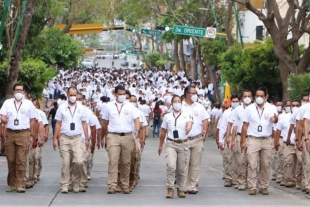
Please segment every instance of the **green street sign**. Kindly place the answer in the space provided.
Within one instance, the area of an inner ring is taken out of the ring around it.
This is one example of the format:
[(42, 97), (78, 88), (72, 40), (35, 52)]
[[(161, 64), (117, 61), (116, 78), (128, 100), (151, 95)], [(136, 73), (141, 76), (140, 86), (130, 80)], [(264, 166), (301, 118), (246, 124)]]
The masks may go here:
[(162, 32), (161, 31), (153, 30), (145, 29), (141, 29), (141, 34), (153, 36), (161, 36)]
[(206, 30), (205, 28), (191, 27), (186, 26), (174, 25), (173, 28), (173, 33), (175, 34), (184, 35), (193, 36), (202, 37), (206, 37)]

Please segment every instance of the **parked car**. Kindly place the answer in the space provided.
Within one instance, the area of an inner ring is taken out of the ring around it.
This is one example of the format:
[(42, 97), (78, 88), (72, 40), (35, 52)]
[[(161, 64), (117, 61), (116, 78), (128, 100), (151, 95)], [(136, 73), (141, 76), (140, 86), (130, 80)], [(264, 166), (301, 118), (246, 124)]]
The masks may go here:
[(121, 64), (122, 67), (128, 67), (129, 66), (129, 62), (127, 61), (123, 62)]
[(93, 59), (88, 58), (86, 59), (85, 59), (81, 62), (82, 66), (88, 69), (91, 69), (95, 67), (96, 66), (94, 61), (93, 60)]
[(109, 59), (113, 59), (111, 58), (115, 59), (118, 59), (119, 57), (119, 55), (111, 53), (108, 53), (104, 55), (103, 54), (104, 58)]

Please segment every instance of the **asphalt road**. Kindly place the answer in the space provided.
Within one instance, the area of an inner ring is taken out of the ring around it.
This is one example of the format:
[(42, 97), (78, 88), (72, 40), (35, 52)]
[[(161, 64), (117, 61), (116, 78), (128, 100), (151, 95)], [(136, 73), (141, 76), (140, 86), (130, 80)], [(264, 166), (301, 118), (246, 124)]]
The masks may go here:
[(165, 185), (166, 181), (166, 170), (164, 154), (159, 157), (157, 153), (159, 139), (148, 138), (145, 149), (143, 153), (139, 184), (130, 195), (121, 194), (107, 195), (107, 178), (108, 158), (105, 150), (95, 151), (92, 179), (88, 184), (89, 187), (86, 193), (78, 193), (60, 194), (60, 175), (61, 159), (59, 155), (59, 151), (54, 151), (52, 147), (52, 141), (50, 138), (44, 147), (43, 152), (43, 169), (40, 181), (31, 189), (27, 190), (25, 194), (11, 193), (5, 193), (6, 187), (7, 165), (5, 157), (0, 157), (0, 206), (42, 206), (46, 207), (53, 206), (112, 206), (116, 205), (129, 206), (191, 206), (195, 205), (212, 206), (238, 206), (242, 205), (269, 206), (279, 205), (284, 206), (310, 206), (310, 199), (301, 191), (290, 188), (280, 187), (273, 180), (269, 189), (270, 195), (266, 196), (259, 194), (255, 196), (249, 196), (247, 191), (239, 191), (232, 188), (224, 188), (222, 177), (222, 158), (220, 153), (217, 148), (213, 138), (208, 138), (205, 144), (205, 151), (203, 155), (203, 161), (200, 173), (199, 192), (197, 195), (189, 195), (184, 199), (179, 198), (175, 195), (174, 199), (165, 199), (166, 191)]
[(101, 67), (110, 68), (112, 67), (112, 61), (114, 61), (114, 65), (113, 67), (117, 68), (117, 69), (121, 68), (123, 69), (127, 67), (123, 67), (122, 68), (121, 63), (125, 62), (125, 59), (113, 59), (115, 60), (111, 59), (97, 59), (98, 66)]

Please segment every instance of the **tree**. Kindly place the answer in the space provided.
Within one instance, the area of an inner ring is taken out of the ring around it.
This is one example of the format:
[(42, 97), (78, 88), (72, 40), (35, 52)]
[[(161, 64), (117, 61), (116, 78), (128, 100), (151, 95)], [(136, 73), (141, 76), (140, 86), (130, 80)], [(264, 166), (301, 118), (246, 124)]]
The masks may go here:
[[(7, 78), (7, 84), (6, 93), (5, 97), (6, 99), (12, 96), (11, 90), (12, 90), (14, 84), (17, 82), (19, 70), (19, 66), (22, 59), (24, 49), (29, 29), (34, 11), (36, 0), (28, 0), (28, 3), (25, 11), (24, 16), (22, 14), (19, 20), (22, 25), (20, 31), (20, 36), (18, 26), (16, 29), (15, 27), (15, 32), (12, 32), (13, 28), (7, 28), (7, 36), (11, 38), (7, 38), (11, 40), (12, 40), (12, 35), (14, 34), (14, 40), (16, 41), (11, 41), (8, 43), (10, 46), (9, 58), (9, 62)], [(15, 52), (14, 50), (14, 42), (17, 41), (16, 50)], [(17, 7), (21, 8), (20, 4), (16, 3)], [(13, 13), (13, 11), (15, 9), (11, 9)], [(23, 22), (22, 20), (23, 17)]]
[[(24, 59), (20, 64), (18, 82), (24, 84), (25, 88), (26, 91), (32, 93), (30, 94), (36, 97), (41, 97), (44, 86), (45, 83), (52, 78), (59, 74), (53, 69), (48, 67), (42, 60), (36, 59)], [(0, 83), (3, 87), (7, 87), (7, 82), (6, 78), (7, 74), (8, 61), (5, 61), (0, 64)], [(5, 91), (0, 91), (0, 95), (2, 98), (5, 94)], [(12, 87), (11, 90), (12, 92)]]
[(51, 66), (56, 66), (56, 68), (60, 67), (66, 69), (77, 67), (80, 59), (83, 55), (83, 48), (81, 43), (76, 39), (69, 35), (65, 34), (60, 30), (56, 28), (45, 28), (42, 32), (34, 41), (32, 45), (32, 51), (30, 56), (42, 59), (45, 63)]
[(308, 73), (306, 74), (292, 74), (289, 76), (288, 83), (289, 83), (288, 85), (290, 89), (289, 91), (290, 93), (290, 98), (292, 99), (301, 100), (303, 94), (308, 93), (309, 93), (310, 89), (310, 84), (309, 86), (310, 78), (310, 74)]
[[(251, 4), (250, 0), (232, 0), (244, 6), (255, 14), (264, 24), (266, 28), (272, 39), (275, 46), (274, 51), (279, 60), (280, 73), (283, 91), (283, 96), (285, 99), (288, 98), (288, 93), (286, 85), (289, 73), (293, 73), (298, 74), (304, 73), (310, 62), (310, 47), (307, 48), (304, 54), (300, 57), (300, 53), (298, 45), (298, 40), (306, 33), (310, 34), (310, 29), (309, 22), (310, 18), (308, 6), (308, 0), (296, 1), (289, 0), (283, 1), (279, 4), (277, 1), (269, 0), (266, 1), (266, 7), (267, 15), (260, 10), (256, 8)], [(279, 8), (286, 4), (288, 5), (288, 9), (282, 17)], [(290, 45), (294, 47), (293, 55), (289, 55), (289, 49)], [(295, 60), (298, 58), (300, 58), (300, 60), (297, 64)], [(288, 37), (291, 33), (292, 37)]]
[(222, 71), (226, 76), (229, 83), (233, 85), (237, 92), (246, 89), (254, 91), (260, 86), (266, 86), (270, 95), (275, 96), (281, 98), (282, 94), (282, 88), (280, 76), (279, 72), (278, 59), (274, 53), (274, 46), (272, 40), (268, 37), (264, 43), (256, 42), (254, 46), (250, 46), (243, 49), (237, 43), (231, 47), (224, 53), (220, 57), (220, 64)]
[(159, 59), (160, 61), (160, 54), (157, 52), (153, 53), (151, 53), (146, 55), (146, 61), (153, 67), (157, 66), (156, 63)]

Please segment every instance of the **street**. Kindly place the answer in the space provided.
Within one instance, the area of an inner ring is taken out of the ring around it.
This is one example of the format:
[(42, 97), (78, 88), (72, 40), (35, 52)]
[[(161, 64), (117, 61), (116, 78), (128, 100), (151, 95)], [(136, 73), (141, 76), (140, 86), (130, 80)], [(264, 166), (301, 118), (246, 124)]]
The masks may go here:
[(117, 69), (121, 68), (123, 69), (127, 67), (123, 67), (122, 68), (121, 63), (125, 62), (125, 59), (121, 58), (120, 59), (97, 59), (96, 62), (98, 63), (98, 67), (100, 67), (111, 68), (112, 66), (112, 60), (114, 61), (114, 67)]
[(209, 206), (216, 205), (229, 206), (252, 205), (270, 206), (274, 205), (289, 206), (310, 206), (310, 200), (298, 189), (281, 187), (272, 180), (269, 190), (270, 195), (266, 196), (259, 194), (255, 196), (249, 196), (247, 191), (239, 191), (232, 188), (226, 188), (223, 186), (222, 173), (222, 158), (220, 153), (217, 148), (213, 138), (208, 138), (205, 144), (205, 151), (203, 157), (203, 161), (200, 173), (199, 189), (199, 193), (195, 195), (189, 195), (184, 199), (178, 198), (175, 192), (174, 199), (165, 199), (166, 190), (165, 186), (166, 180), (165, 152), (159, 157), (157, 153), (159, 139), (148, 138), (144, 152), (143, 151), (139, 184), (131, 194), (127, 195), (119, 193), (114, 195), (108, 195), (107, 178), (108, 159), (106, 151), (102, 149), (95, 151), (92, 179), (88, 184), (88, 188), (86, 193), (78, 193), (60, 194), (60, 175), (61, 159), (59, 155), (59, 151), (54, 151), (52, 147), (52, 141), (51, 137), (44, 147), (43, 152), (43, 168), (40, 181), (31, 189), (27, 189), (25, 194), (11, 193), (5, 193), (6, 187), (7, 166), (5, 157), (0, 157), (0, 206), (17, 206), (21, 205), (26, 206), (74, 206), (78, 205), (85, 206), (119, 205), (130, 206), (134, 206), (138, 205), (145, 206), (151, 205), (162, 206), (176, 205), (181, 206), (200, 205)]

